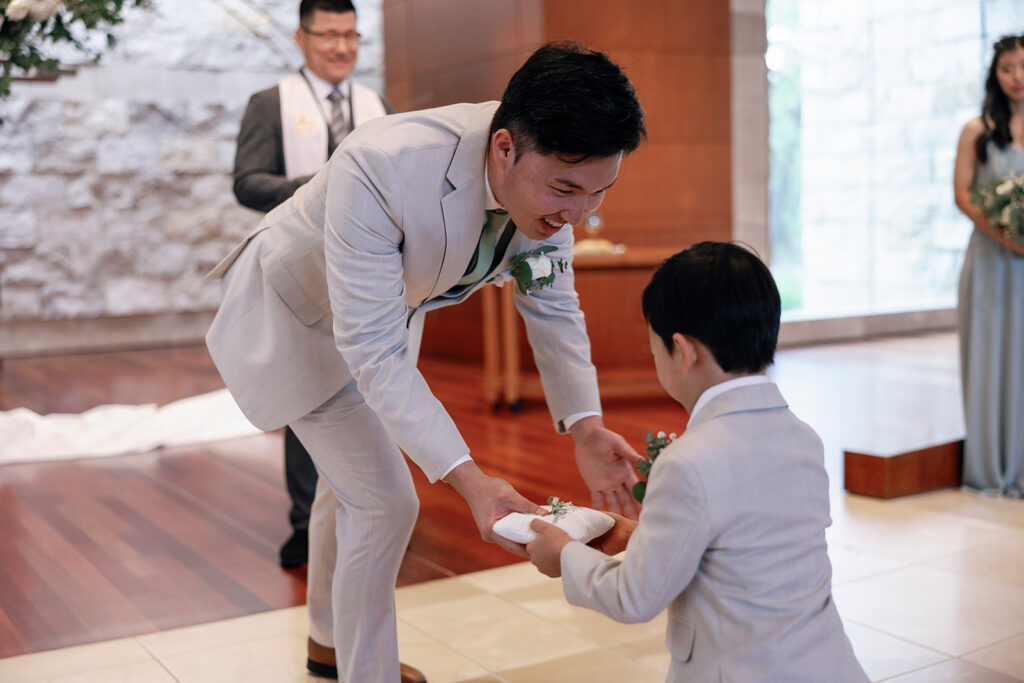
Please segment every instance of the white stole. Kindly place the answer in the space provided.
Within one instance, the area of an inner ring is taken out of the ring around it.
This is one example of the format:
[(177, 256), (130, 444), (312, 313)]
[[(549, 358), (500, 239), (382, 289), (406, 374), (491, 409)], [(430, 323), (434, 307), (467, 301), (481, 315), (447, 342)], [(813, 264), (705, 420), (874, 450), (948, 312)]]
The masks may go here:
[[(328, 101), (318, 102), (310, 85), (300, 73), (292, 73), (280, 80), (278, 86), (280, 98), (282, 137), (286, 176), (289, 180), (315, 174), (327, 160), (328, 138), (328, 125), (325, 117), (330, 115)], [(351, 112), (354, 118), (354, 127), (387, 113), (379, 95), (370, 88), (350, 80), (348, 96), (351, 100)]]

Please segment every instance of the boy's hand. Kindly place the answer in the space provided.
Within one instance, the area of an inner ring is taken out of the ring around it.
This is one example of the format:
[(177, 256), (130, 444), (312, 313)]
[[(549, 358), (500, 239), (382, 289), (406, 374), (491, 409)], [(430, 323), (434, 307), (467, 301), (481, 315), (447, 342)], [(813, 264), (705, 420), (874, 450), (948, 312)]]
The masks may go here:
[(591, 541), (588, 545), (609, 555), (614, 555), (624, 550), (631, 535), (638, 525), (637, 521), (631, 520), (612, 512), (603, 512), (615, 519), (615, 525), (607, 532), (601, 536)]
[(537, 537), (526, 545), (526, 551), (529, 555), (531, 562), (544, 574), (553, 578), (561, 577), (560, 554), (565, 545), (569, 543), (571, 539), (566, 532), (551, 524), (535, 518), (531, 523), (530, 528), (538, 533)]

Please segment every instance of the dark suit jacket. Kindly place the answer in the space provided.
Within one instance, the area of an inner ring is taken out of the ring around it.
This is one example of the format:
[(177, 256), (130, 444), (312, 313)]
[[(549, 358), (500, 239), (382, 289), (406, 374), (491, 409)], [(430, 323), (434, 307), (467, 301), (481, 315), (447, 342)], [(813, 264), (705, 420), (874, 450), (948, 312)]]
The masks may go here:
[[(297, 188), (309, 180), (311, 175), (290, 180), (286, 178), (282, 137), (279, 89), (276, 85), (252, 95), (245, 111), (238, 136), (234, 170), (234, 194), (243, 206), (266, 213), (293, 195)], [(388, 114), (394, 112), (386, 99), (380, 98)]]

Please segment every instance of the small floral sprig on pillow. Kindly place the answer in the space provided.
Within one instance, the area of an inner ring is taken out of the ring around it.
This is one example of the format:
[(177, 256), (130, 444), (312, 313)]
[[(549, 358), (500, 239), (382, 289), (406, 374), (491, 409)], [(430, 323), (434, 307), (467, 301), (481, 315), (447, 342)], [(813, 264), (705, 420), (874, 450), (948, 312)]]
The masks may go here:
[(546, 501), (551, 508), (550, 512), (552, 519), (556, 520), (562, 517), (570, 511), (574, 506), (571, 501), (564, 501), (556, 496), (549, 496)]
[(563, 274), (568, 264), (562, 259), (552, 260), (546, 254), (556, 250), (556, 246), (546, 245), (528, 252), (519, 253), (513, 257), (509, 272), (515, 281), (520, 292), (528, 295), (544, 287), (550, 286), (555, 281), (556, 271)]
[(644, 440), (647, 445), (646, 452), (647, 460), (641, 460), (636, 466), (639, 474), (644, 478), (632, 487), (633, 497), (639, 502), (643, 502), (650, 471), (655, 460), (660, 453), (666, 446), (678, 437), (675, 433), (667, 434), (661, 430), (655, 436), (653, 430), (649, 430)]
[(992, 184), (975, 186), (971, 191), (971, 203), (980, 206), (990, 223), (1002, 229), (1005, 237), (1015, 239), (1020, 243), (1024, 243), (1024, 174), (1011, 173), (1007, 178)]

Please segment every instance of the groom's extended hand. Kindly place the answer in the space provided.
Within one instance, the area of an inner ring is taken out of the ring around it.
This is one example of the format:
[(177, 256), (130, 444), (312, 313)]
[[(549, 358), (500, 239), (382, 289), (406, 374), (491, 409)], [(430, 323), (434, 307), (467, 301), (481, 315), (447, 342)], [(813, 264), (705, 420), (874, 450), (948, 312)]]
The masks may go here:
[(579, 471), (590, 491), (593, 508), (622, 514), (631, 519), (638, 519), (640, 507), (632, 495), (632, 486), (639, 480), (635, 467), (642, 458), (620, 435), (605, 428), (601, 416), (588, 416), (577, 421), (568, 429), (575, 442), (575, 457)]
[(522, 496), (505, 480), (484, 474), (474, 462), (468, 461), (456, 467), (443, 480), (451, 486), (465, 499), (470, 508), (481, 535), (485, 541), (497, 543), (510, 552), (523, 557), (527, 557), (525, 546), (506, 539), (494, 533), (492, 528), (494, 523), (511, 512), (546, 514), (545, 510)]

